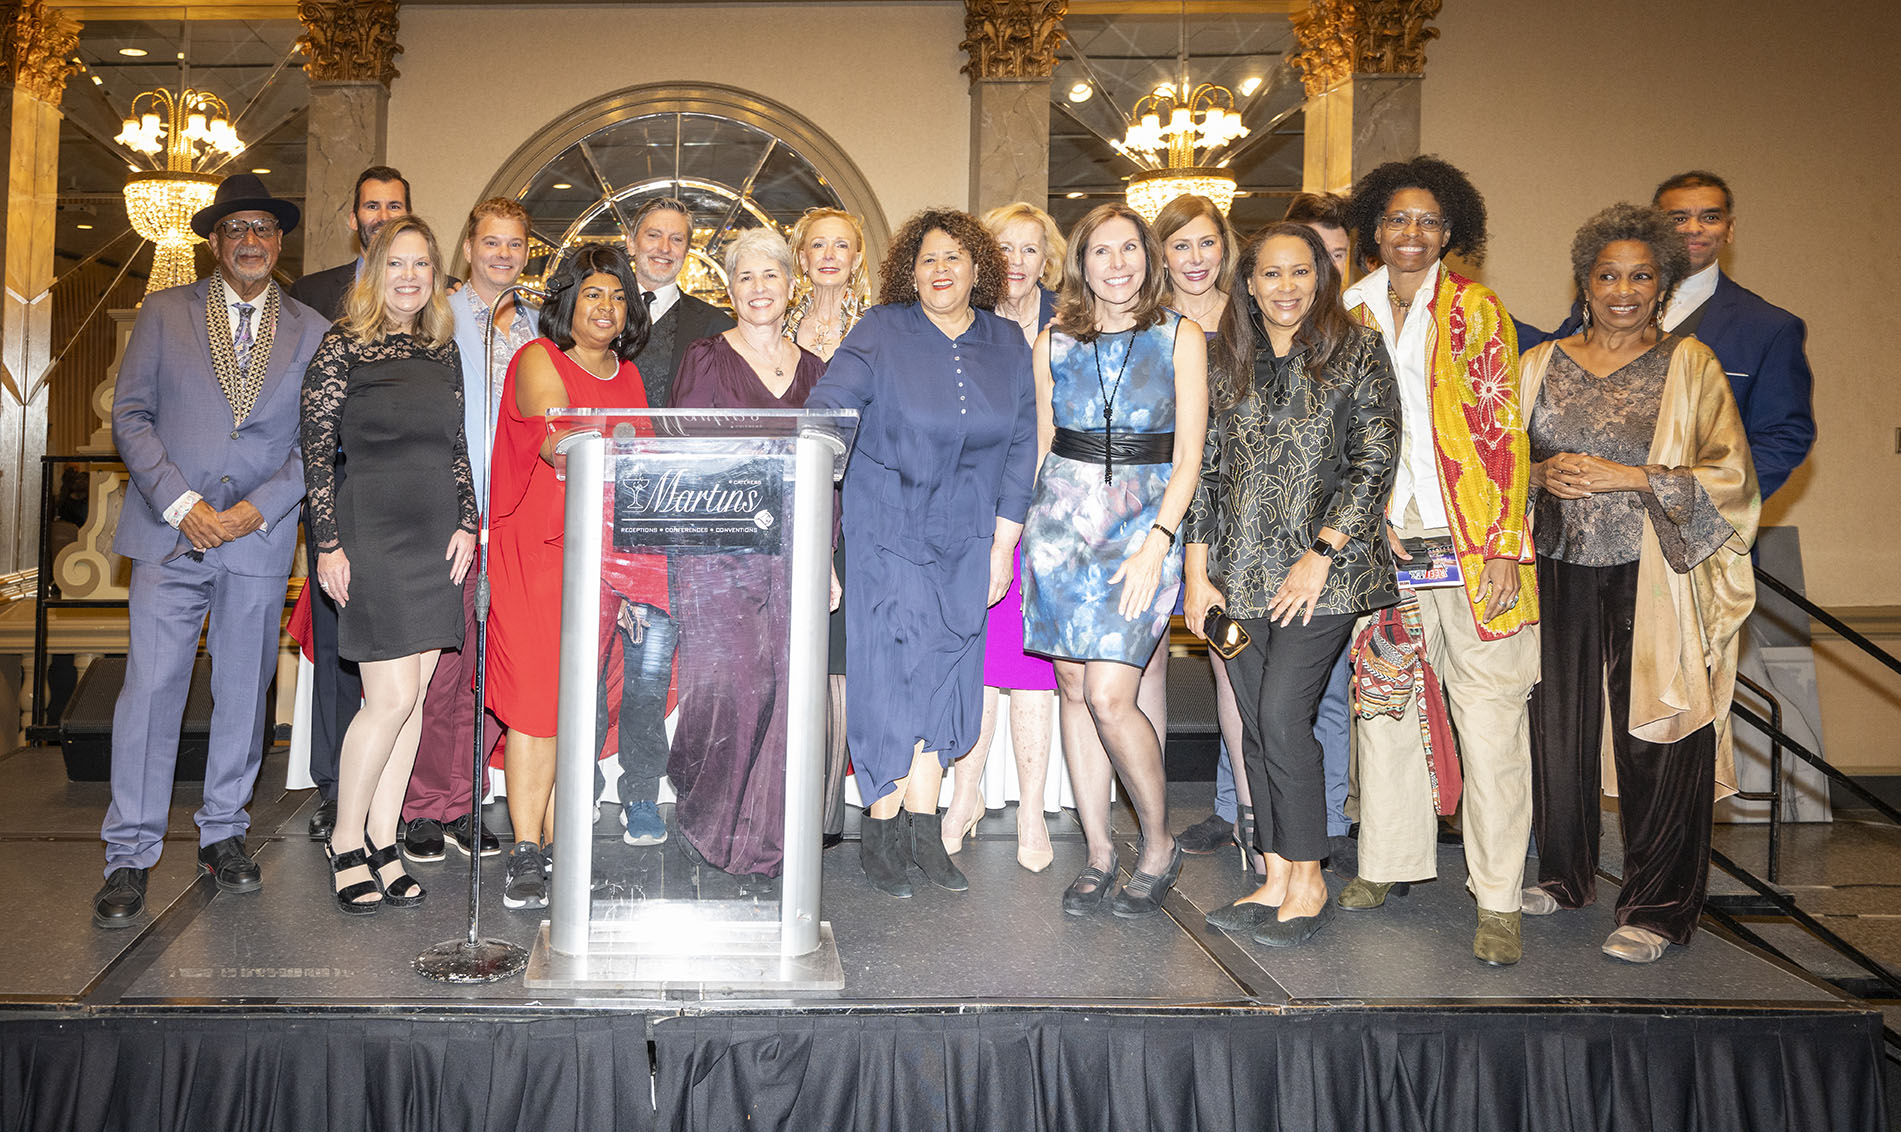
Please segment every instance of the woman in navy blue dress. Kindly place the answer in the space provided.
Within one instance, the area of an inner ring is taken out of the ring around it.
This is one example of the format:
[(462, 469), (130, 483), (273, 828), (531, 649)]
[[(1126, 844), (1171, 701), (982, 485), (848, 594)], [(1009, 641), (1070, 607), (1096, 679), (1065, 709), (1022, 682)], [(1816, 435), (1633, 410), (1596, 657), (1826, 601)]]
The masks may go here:
[(894, 897), (910, 896), (909, 866), (916, 863), (931, 883), (955, 892), (969, 887), (943, 846), (937, 804), (944, 766), (971, 747), (980, 731), (986, 607), (1002, 598), (1011, 581), (1013, 552), (1028, 505), (1036, 457), (1036, 416), (1027, 345), (1018, 326), (991, 313), (1004, 282), (1004, 259), (991, 235), (966, 212), (940, 208), (916, 214), (896, 234), (881, 273), (881, 301), (848, 334), (806, 403), (809, 409), (855, 409), (862, 415), (845, 481), (843, 537), (846, 550), (848, 740), (862, 795), (871, 801), (862, 827), (861, 856), (871, 884)]

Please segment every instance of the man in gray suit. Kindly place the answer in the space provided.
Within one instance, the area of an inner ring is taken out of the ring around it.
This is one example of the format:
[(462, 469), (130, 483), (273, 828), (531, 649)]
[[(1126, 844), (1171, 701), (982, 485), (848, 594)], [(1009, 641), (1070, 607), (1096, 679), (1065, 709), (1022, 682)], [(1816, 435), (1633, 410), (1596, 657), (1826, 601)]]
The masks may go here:
[(118, 370), (112, 434), (132, 480), (113, 549), (131, 560), (127, 673), (112, 722), (112, 803), (103, 825), (107, 881), (94, 898), (94, 923), (101, 928), (129, 927), (142, 912), (148, 873), (163, 849), (182, 714), (200, 634), (208, 617), (214, 705), (199, 827), (199, 861), (224, 891), (256, 891), (262, 876), (245, 849), (246, 811), (262, 755), (264, 693), (275, 668), (281, 611), (297, 533), (295, 514), (304, 492), (298, 431), (301, 378), (329, 322), (282, 292), (271, 278), (285, 233), (300, 220), (297, 206), (271, 197), (259, 177), (246, 173), (226, 178), (210, 206), (193, 216), (193, 230), (207, 239), (219, 266), (210, 278), (146, 297)]

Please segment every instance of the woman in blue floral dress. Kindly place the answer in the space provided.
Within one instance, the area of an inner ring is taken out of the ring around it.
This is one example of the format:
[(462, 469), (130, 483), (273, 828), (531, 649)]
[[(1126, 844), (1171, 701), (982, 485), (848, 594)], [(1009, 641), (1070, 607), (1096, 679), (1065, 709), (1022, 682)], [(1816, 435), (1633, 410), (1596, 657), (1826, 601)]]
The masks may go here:
[(1164, 637), (1183, 581), (1178, 529), (1194, 495), (1207, 416), (1206, 347), (1201, 328), (1163, 306), (1167, 272), (1158, 240), (1140, 216), (1122, 205), (1102, 205), (1084, 217), (1070, 238), (1057, 317), (1034, 347), (1040, 449), (1044, 454), (1023, 536), (1025, 649), (1056, 661), (1063, 744), (1089, 849), (1089, 864), (1063, 894), (1064, 911), (1085, 916), (1101, 905), (1118, 867), (1109, 821), (1111, 775), (1120, 777), (1137, 813), (1144, 839), (1133, 877), (1110, 902), (1117, 916), (1152, 915), (1179, 874), (1181, 854), (1167, 830), (1162, 738), (1135, 703), (1142, 670)]

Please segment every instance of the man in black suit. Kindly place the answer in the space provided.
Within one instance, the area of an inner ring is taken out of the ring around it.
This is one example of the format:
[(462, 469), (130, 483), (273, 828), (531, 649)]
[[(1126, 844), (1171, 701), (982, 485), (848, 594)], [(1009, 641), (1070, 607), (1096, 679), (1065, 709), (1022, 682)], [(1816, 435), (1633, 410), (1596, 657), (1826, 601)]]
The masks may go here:
[(691, 248), (693, 219), (687, 206), (677, 199), (662, 197), (647, 202), (636, 214), (625, 237), (626, 249), (650, 316), (652, 331), (645, 346), (634, 360), (644, 383), (650, 408), (670, 408), (674, 377), (690, 343), (734, 327), (735, 321), (717, 307), (683, 292), (677, 284)]
[[(320, 802), (308, 825), (312, 840), (328, 838), (335, 823), (339, 746), (361, 703), (361, 683), (356, 664), (341, 659), (337, 653), (337, 608), (326, 594), (312, 590), (311, 625), (314, 676), (310, 746), (310, 773), (320, 793)], [(360, 274), (368, 247), (384, 223), (409, 211), (409, 184), (395, 168), (378, 165), (360, 172), (355, 191), (355, 204), (347, 222), (357, 238), (359, 255), (347, 264), (301, 277), (288, 289), (291, 296), (332, 322), (342, 318), (349, 291)], [(315, 542), (306, 528), (305, 542), (309, 579), (317, 576)]]

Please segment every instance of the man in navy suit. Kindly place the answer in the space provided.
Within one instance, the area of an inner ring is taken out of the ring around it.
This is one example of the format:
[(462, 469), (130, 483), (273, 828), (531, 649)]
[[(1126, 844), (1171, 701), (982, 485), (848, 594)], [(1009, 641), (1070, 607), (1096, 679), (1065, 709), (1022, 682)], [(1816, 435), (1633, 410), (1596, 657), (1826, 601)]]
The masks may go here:
[[(1653, 206), (1671, 216), (1688, 244), (1692, 272), (1679, 286), (1663, 312), (1663, 330), (1694, 336), (1711, 348), (1725, 368), (1744, 425), (1763, 498), (1767, 500), (1805, 459), (1816, 437), (1811, 401), (1813, 379), (1805, 351), (1806, 332), (1802, 320), (1734, 282), (1718, 265), (1718, 256), (1734, 239), (1734, 196), (1721, 176), (1697, 169), (1667, 178), (1653, 193)], [(1562, 339), (1577, 333), (1581, 325), (1576, 309), (1554, 336)]]
[(94, 898), (94, 923), (103, 928), (129, 927), (143, 911), (147, 874), (163, 850), (181, 720), (199, 637), (208, 617), (214, 705), (199, 827), (199, 861), (224, 891), (255, 891), (262, 876), (245, 849), (249, 801), (262, 755), (265, 692), (275, 668), (281, 614), (297, 533), (295, 515), (304, 491), (298, 431), (301, 378), (329, 323), (281, 291), (271, 279), (285, 233), (300, 220), (297, 206), (271, 197), (257, 175), (229, 176), (192, 224), (219, 262), (210, 279), (148, 295), (135, 323), (119, 371), (112, 420), (113, 437), (132, 481), (114, 540), (114, 551), (131, 560), (127, 673), (112, 722), (112, 803), (105, 819), (106, 883)]
[[(362, 701), (362, 688), (356, 663), (343, 660), (337, 653), (337, 605), (322, 591), (311, 592), (312, 700), (309, 771), (320, 796), (307, 831), (313, 840), (327, 839), (333, 829), (336, 810), (336, 788), (341, 742)], [(383, 223), (409, 212), (409, 183), (397, 169), (379, 164), (364, 169), (356, 180), (354, 208), (346, 220), (358, 243), (358, 256), (334, 268), (304, 275), (291, 285), (289, 295), (332, 322), (342, 319), (348, 295), (361, 271), (364, 255)], [(317, 577), (315, 539), (306, 536), (308, 577)]]

